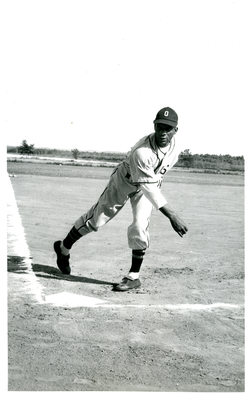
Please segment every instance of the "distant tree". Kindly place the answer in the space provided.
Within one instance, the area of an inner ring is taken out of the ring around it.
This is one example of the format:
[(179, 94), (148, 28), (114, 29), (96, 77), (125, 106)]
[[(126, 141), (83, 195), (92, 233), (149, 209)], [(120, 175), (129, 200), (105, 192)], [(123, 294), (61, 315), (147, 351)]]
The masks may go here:
[(80, 153), (78, 149), (76, 148), (72, 150), (71, 149), (72, 156), (73, 154), (74, 159), (78, 159), (79, 153)]
[(182, 152), (181, 152), (179, 157), (179, 161), (184, 163), (185, 166), (189, 168), (190, 167), (193, 165), (193, 157), (189, 149), (187, 149)]
[(225, 154), (223, 158), (224, 162), (226, 162), (231, 164), (232, 162), (233, 157), (231, 155), (227, 154), (226, 155)]
[(15, 146), (7, 146), (7, 153), (17, 153), (18, 151), (17, 147)]
[(18, 147), (18, 152), (21, 154), (28, 154), (26, 155), (34, 154), (34, 144), (29, 145), (26, 140), (24, 140), (21, 142), (21, 146)]

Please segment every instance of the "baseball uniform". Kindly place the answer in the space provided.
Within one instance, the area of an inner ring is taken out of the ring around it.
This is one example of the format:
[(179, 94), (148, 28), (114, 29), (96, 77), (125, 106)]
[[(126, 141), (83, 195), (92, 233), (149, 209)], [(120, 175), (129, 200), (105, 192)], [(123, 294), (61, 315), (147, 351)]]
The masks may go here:
[(149, 225), (150, 217), (153, 207), (158, 209), (165, 205), (167, 201), (161, 192), (161, 185), (164, 174), (172, 168), (178, 159), (178, 153), (176, 145), (176, 137), (172, 138), (168, 146), (161, 148), (157, 147), (154, 133), (142, 138), (133, 146), (123, 162), (120, 163), (114, 170), (107, 186), (101, 195), (97, 203), (92, 206), (89, 211), (84, 214), (75, 222), (74, 226), (78, 233), (83, 236), (91, 232), (96, 232), (102, 226), (116, 216), (129, 199), (132, 207), (133, 220), (127, 231), (128, 241), (129, 247), (134, 250), (141, 249), (145, 249), (149, 247)]

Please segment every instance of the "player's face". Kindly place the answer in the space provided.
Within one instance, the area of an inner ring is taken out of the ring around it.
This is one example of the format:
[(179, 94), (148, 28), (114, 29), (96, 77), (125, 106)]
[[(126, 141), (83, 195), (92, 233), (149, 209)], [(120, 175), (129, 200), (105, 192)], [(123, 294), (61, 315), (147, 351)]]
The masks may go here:
[(155, 124), (155, 137), (158, 147), (166, 147), (170, 142), (173, 137), (176, 133), (178, 129), (168, 125), (164, 124)]

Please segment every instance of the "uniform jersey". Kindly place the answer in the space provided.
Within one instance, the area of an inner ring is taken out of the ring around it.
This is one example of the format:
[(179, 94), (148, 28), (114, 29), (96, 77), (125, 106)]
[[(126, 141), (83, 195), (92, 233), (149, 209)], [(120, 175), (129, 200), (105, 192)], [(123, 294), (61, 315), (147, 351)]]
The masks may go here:
[(144, 137), (137, 142), (131, 149), (124, 161), (124, 164), (128, 173), (131, 177), (133, 185), (137, 186), (154, 206), (157, 210), (158, 209), (165, 205), (167, 201), (160, 191), (163, 177), (167, 171), (171, 169), (178, 160), (178, 153), (176, 145), (176, 138), (174, 136), (168, 146), (164, 148), (159, 148), (156, 144), (154, 132), (153, 134)]
[(165, 205), (167, 202), (160, 189), (164, 174), (174, 165), (178, 157), (175, 138), (174, 136), (167, 147), (159, 149), (156, 144), (154, 133), (138, 141), (132, 148), (123, 162), (116, 167), (111, 175), (108, 184), (96, 203), (83, 215), (75, 222), (75, 228), (82, 236), (94, 231), (95, 232), (117, 215), (129, 199), (132, 207), (133, 220), (127, 231), (129, 247), (134, 250), (149, 248), (149, 222), (153, 207), (158, 209)]

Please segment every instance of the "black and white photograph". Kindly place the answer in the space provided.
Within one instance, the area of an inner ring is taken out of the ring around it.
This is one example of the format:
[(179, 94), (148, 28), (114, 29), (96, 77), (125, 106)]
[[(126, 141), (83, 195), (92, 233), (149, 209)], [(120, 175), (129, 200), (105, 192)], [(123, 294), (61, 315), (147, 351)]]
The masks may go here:
[(3, 226), (7, 226), (3, 246), (6, 250), (2, 265), (5, 272), (2, 287), (4, 318), (3, 364), (2, 391), (12, 398), (22, 394), (67, 396), (68, 391), (74, 396), (121, 398), (132, 396), (192, 399), (196, 396), (245, 398), (248, 392), (247, 365), (247, 273), (246, 233), (247, 221), (245, 169), (247, 157), (249, 126), (247, 119), (249, 110), (249, 5), (247, 0), (105, 0), (21, 0), (3, 0), (0, 4), (2, 56), (1, 92), (2, 106), (0, 129), (5, 142), (2, 148), (2, 174), (4, 185)]

